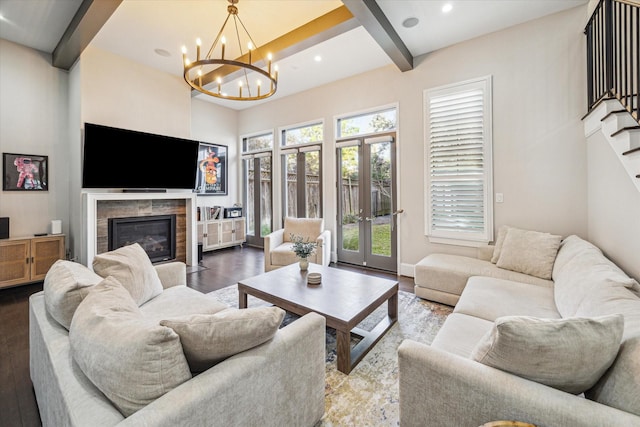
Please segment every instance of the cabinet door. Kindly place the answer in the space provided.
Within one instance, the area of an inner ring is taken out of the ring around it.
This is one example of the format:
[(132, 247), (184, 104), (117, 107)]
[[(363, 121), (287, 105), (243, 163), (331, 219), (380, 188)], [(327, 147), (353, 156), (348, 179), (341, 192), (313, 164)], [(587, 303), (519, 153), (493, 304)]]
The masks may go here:
[(205, 224), (201, 222), (198, 222), (197, 225), (197, 242), (200, 243), (204, 243), (205, 228)]
[(49, 237), (35, 238), (31, 240), (31, 281), (43, 280), (51, 266), (58, 260), (64, 258), (64, 238), (60, 236), (55, 237)]
[(218, 221), (206, 222), (206, 241), (203, 245), (203, 249), (207, 249), (214, 248), (219, 246), (220, 240), (219, 224)]
[(232, 243), (233, 241), (234, 219), (226, 220), (221, 221), (221, 244), (223, 245)]
[(4, 242), (0, 241), (0, 287), (11, 286), (17, 284), (28, 282), (30, 278), (30, 239), (25, 240), (14, 240)]
[(245, 219), (243, 218), (239, 218), (234, 220), (234, 241), (239, 243), (243, 243), (244, 242), (246, 238), (245, 225)]

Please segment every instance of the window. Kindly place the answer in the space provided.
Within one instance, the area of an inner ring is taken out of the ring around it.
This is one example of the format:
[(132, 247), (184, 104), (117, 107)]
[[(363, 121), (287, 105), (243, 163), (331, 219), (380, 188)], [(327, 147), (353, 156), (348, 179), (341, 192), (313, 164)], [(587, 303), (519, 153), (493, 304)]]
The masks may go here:
[(397, 111), (396, 106), (385, 110), (380, 110), (363, 114), (340, 118), (337, 121), (337, 139), (351, 136), (378, 133), (396, 129), (397, 119)]
[(426, 180), (426, 233), (432, 242), (465, 245), (471, 246), (491, 241), (493, 237), (492, 192), (492, 134), (491, 111), (491, 76), (452, 85), (426, 90), (424, 94), (426, 120), (425, 137), (425, 151), (427, 155), (425, 168)]
[(284, 191), (282, 200), (284, 216), (295, 217), (317, 218), (322, 217), (322, 170), (321, 166), (323, 134), (323, 123), (316, 123), (308, 125), (289, 128), (282, 130), (282, 178)]

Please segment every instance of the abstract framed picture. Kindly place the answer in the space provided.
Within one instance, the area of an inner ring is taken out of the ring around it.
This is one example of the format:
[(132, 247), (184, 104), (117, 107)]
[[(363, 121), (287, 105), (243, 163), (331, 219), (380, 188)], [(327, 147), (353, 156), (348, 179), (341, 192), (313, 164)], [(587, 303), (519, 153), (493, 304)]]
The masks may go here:
[(200, 143), (199, 148), (197, 164), (197, 170), (195, 191), (198, 195), (227, 195), (227, 158), (228, 146), (206, 143)]
[(3, 153), (3, 191), (48, 191), (48, 156), (10, 153)]

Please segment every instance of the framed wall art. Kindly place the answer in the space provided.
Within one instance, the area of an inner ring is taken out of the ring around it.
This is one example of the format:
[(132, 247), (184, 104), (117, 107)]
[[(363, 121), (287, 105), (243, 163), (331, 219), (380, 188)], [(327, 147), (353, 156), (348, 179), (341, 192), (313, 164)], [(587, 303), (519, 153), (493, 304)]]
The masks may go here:
[(227, 195), (227, 160), (228, 146), (206, 143), (200, 143), (198, 155), (197, 168), (196, 183), (194, 191), (200, 195)]
[(48, 191), (48, 156), (7, 153), (3, 153), (3, 191)]

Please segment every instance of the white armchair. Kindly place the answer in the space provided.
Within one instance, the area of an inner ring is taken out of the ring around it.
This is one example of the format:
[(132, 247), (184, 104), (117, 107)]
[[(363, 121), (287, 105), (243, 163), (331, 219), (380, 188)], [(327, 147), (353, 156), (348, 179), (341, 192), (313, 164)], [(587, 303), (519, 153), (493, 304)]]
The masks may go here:
[(324, 219), (320, 218), (296, 218), (286, 217), (283, 229), (277, 230), (264, 237), (264, 252), (265, 272), (273, 270), (283, 266), (289, 265), (298, 261), (298, 259), (292, 249), (291, 235), (300, 236), (305, 240), (318, 243), (315, 253), (308, 258), (309, 262), (326, 266), (330, 263), (331, 243), (331, 234), (329, 230), (324, 230)]

